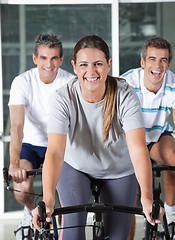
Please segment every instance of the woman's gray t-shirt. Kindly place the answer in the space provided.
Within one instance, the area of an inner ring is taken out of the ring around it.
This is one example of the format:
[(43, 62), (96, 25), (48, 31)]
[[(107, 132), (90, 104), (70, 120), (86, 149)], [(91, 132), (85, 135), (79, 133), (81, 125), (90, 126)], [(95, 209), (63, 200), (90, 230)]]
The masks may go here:
[(130, 175), (134, 173), (134, 170), (129, 155), (126, 143), (125, 132), (139, 128), (144, 127), (144, 122), (142, 116), (140, 104), (134, 89), (128, 85), (125, 81), (117, 81), (118, 88), (116, 102), (116, 110), (117, 112), (114, 117), (108, 140), (104, 145), (103, 140), (103, 110), (104, 100), (96, 103), (88, 103), (82, 96), (80, 89), (79, 81), (75, 79), (59, 89), (53, 94), (51, 102), (50, 118), (48, 124), (48, 133), (53, 133), (67, 135), (67, 140), (64, 161), (66, 162), (74, 168), (78, 170), (86, 173), (95, 178), (108, 179), (114, 179)]

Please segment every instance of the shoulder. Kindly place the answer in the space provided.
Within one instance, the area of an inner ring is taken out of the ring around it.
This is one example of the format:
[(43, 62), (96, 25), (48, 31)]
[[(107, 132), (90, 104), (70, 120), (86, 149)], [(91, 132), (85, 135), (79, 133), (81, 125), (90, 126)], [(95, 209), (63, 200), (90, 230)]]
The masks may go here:
[(65, 98), (64, 97), (69, 99), (69, 98), (73, 96), (77, 90), (78, 83), (78, 79), (74, 77), (73, 79), (72, 79), (60, 88), (56, 90), (56, 93), (57, 97), (61, 98)]
[(175, 75), (172, 71), (168, 70), (167, 70), (165, 74), (165, 76), (166, 84), (170, 84), (175, 86)]
[(28, 83), (33, 82), (31, 81), (37, 78), (38, 70), (37, 68), (33, 68), (31, 69), (26, 71), (22, 73), (16, 77), (15, 77), (14, 81), (20, 82), (21, 84), (24, 83)]
[(140, 81), (144, 76), (144, 72), (143, 68), (140, 67), (140, 68), (131, 69), (126, 72), (120, 76), (125, 79), (126, 79), (126, 80), (130, 85), (134, 87), (138, 87), (139, 84), (140, 86)]
[(57, 109), (61, 109), (65, 112), (69, 112), (73, 110), (71, 109), (74, 109), (77, 102), (77, 89), (78, 81), (77, 79), (73, 79), (64, 85), (60, 88), (55, 90), (52, 95), (50, 101), (51, 99), (51, 109), (57, 108), (55, 109), (59, 110)]
[(124, 103), (125, 101), (125, 103), (131, 100), (132, 99), (136, 99), (137, 101), (137, 97), (138, 98), (136, 93), (133, 87), (130, 85), (128, 83), (125, 79), (119, 78), (117, 80), (117, 101)]
[(27, 91), (30, 87), (32, 85), (36, 82), (37, 76), (38, 70), (37, 68), (33, 68), (31, 69), (26, 71), (22, 73), (16, 77), (14, 79), (12, 82), (11, 89), (18, 89), (23, 91)]
[(62, 69), (63, 68), (59, 68), (58, 71), (58, 78), (61, 78), (59, 77), (63, 78), (67, 78), (71, 79), (75, 78), (75, 75), (74, 75), (67, 71)]
[(117, 82), (118, 92), (122, 92), (120, 93), (124, 92), (133, 91), (134, 90), (132, 86), (130, 86), (126, 80), (127, 79), (121, 78), (117, 78)]

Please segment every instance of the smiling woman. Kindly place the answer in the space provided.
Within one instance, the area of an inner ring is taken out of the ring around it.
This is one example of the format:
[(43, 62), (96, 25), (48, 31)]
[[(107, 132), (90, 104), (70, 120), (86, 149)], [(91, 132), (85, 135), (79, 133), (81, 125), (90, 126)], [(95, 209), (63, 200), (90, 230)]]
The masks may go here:
[[(107, 62), (104, 52), (95, 48), (87, 48), (79, 50), (76, 61), (72, 60), (72, 64), (74, 68), (74, 72), (76, 73), (78, 78), (80, 82), (80, 86), (83, 98), (87, 101), (90, 102), (97, 102), (103, 99), (106, 87), (106, 82), (107, 74), (109, 73), (111, 65), (112, 60), (110, 58)], [(100, 92), (99, 90), (100, 87)]]
[[(150, 161), (146, 146), (144, 130), (144, 123), (142, 117), (141, 109), (135, 91), (122, 79), (113, 77), (108, 75), (111, 65), (111, 60), (108, 47), (105, 41), (96, 35), (90, 35), (80, 39), (74, 47), (73, 58), (72, 62), (77, 78), (73, 80), (54, 93), (51, 104), (50, 118), (48, 124), (48, 144), (45, 161), (43, 167), (43, 199), (46, 205), (47, 220), (49, 220), (53, 211), (55, 200), (55, 188), (57, 188), (63, 206), (67, 206), (85, 204), (89, 202), (91, 195), (90, 183), (93, 178), (97, 179), (102, 184), (100, 196), (101, 200), (107, 203), (132, 206), (135, 200), (137, 185), (136, 176), (141, 188), (142, 202), (144, 212), (149, 222), (153, 224), (154, 220), (150, 216), (152, 208), (152, 174)], [(105, 213), (103, 217), (104, 222), (105, 236), (116, 240), (127, 239), (129, 233), (131, 218), (129, 214), (118, 213), (114, 214), (110, 213)], [(63, 215), (62, 224), (66, 227), (78, 224), (80, 221), (83, 226), (86, 222), (87, 214), (83, 213)], [(70, 229), (61, 230), (62, 239), (85, 240), (85, 228)], [(37, 229), (40, 230), (38, 218), (38, 208), (33, 211), (33, 221)]]

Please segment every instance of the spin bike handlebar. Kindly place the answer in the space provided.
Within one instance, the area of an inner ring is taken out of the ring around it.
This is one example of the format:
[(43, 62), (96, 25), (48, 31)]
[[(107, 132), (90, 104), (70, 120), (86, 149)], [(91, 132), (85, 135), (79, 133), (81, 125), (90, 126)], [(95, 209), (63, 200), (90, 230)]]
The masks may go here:
[[(65, 214), (75, 213), (82, 212), (88, 212), (101, 213), (114, 211), (119, 212), (121, 212), (133, 214), (144, 215), (142, 208), (136, 207), (131, 207), (119, 205), (113, 205), (102, 203), (91, 203), (93, 204), (88, 204), (78, 205), (66, 207), (62, 207), (54, 209), (54, 211), (52, 215), (53, 216)], [(46, 218), (45, 208), (45, 204), (42, 200), (40, 203), (39, 201), (38, 208), (39, 215), (43, 220), (43, 217)]]
[(160, 210), (160, 202), (156, 200), (154, 200), (153, 203), (152, 207), (152, 211), (151, 216), (153, 220), (154, 220), (158, 219)]
[(152, 168), (152, 169), (154, 172), (169, 171), (175, 171), (175, 166), (164, 165), (156, 164), (153, 163)]
[[(102, 203), (91, 203), (93, 204), (88, 204), (78, 205), (66, 207), (62, 207), (54, 209), (54, 211), (52, 215), (54, 217), (58, 215), (68, 214), (82, 212), (91, 212), (95, 213), (114, 212), (121, 212), (125, 213), (141, 215), (145, 216), (143, 212), (142, 208), (138, 207), (131, 207), (119, 205), (113, 205)], [(38, 207), (39, 219), (41, 219), (41, 232), (44, 233), (45, 231), (45, 227), (43, 230), (44, 224), (44, 223), (46, 220), (46, 211), (45, 204), (42, 200), (40, 203), (39, 201)], [(160, 204), (159, 204), (156, 202), (153, 203), (152, 213), (152, 217), (153, 219), (157, 219), (159, 215), (160, 208)]]
[[(10, 186), (10, 182), (12, 179), (13, 178), (9, 175), (8, 170), (8, 168), (4, 167), (3, 170), (3, 175), (4, 181), (7, 185), (7, 190), (9, 190), (13, 191), (13, 190)], [(42, 168), (38, 168), (40, 169), (35, 169), (28, 171), (26, 171), (26, 177), (28, 178), (30, 176), (42, 175)]]
[[(40, 167), (39, 169), (35, 169), (28, 171), (26, 171), (26, 177), (28, 178), (30, 176), (42, 175), (42, 170)], [(9, 183), (12, 177), (10, 176), (8, 172), (8, 168), (4, 167), (3, 169), (3, 173), (4, 181), (7, 183)]]

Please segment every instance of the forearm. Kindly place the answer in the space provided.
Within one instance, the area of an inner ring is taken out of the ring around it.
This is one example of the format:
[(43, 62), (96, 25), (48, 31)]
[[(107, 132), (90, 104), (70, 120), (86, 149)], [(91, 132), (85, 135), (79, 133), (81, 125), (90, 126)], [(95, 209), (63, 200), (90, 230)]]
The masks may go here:
[(146, 146), (145, 136), (145, 132), (144, 128), (140, 128), (140, 129), (133, 130), (127, 133), (126, 135), (128, 148), (131, 160), (134, 167), (135, 173), (141, 190), (142, 198), (148, 199), (152, 202), (152, 172), (151, 163), (148, 150)]
[(13, 165), (18, 166), (19, 168), (19, 163), (21, 148), (22, 146), (23, 132), (22, 128), (12, 127), (11, 129), (11, 133), (10, 150), (10, 164)]
[(51, 205), (53, 206), (55, 202), (55, 193), (56, 187), (60, 174), (63, 162), (63, 160), (60, 160), (53, 155), (55, 154), (50, 154), (47, 150), (46, 155), (46, 156), (43, 167), (42, 179), (43, 185), (43, 200), (46, 204), (47, 205)]
[(152, 202), (152, 172), (151, 163), (147, 149), (144, 148), (146, 147), (140, 147), (139, 149), (135, 149), (135, 156), (132, 157), (133, 160), (132, 160), (136, 176), (137, 179), (140, 187), (141, 193), (142, 198), (150, 199)]
[(173, 122), (175, 126), (175, 108), (173, 108), (172, 112)]
[(10, 111), (11, 129), (11, 133), (10, 152), (10, 163), (11, 167), (13, 165), (17, 167), (19, 167), (19, 162), (21, 149), (23, 137), (23, 133), (25, 114), (24, 105), (13, 105), (11, 106), (10, 107)]

